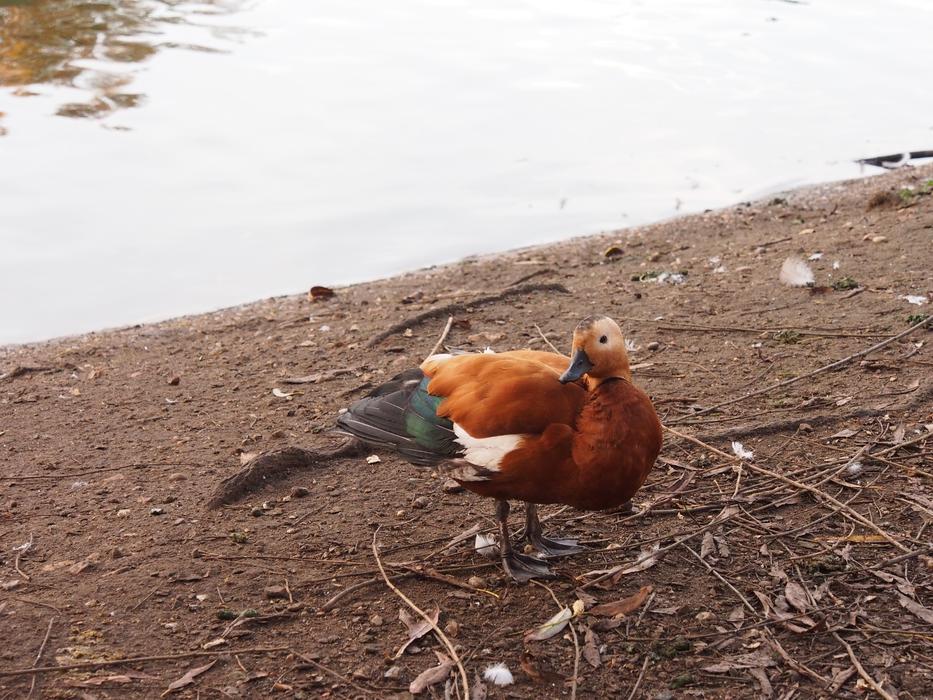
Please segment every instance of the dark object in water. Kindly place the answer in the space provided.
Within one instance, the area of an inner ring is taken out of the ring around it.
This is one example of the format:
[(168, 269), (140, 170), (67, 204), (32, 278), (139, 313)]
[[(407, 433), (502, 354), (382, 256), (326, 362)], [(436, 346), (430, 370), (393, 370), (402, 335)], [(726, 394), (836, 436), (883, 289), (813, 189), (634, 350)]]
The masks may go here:
[(888, 169), (894, 169), (905, 165), (912, 160), (927, 158), (933, 158), (933, 150), (921, 150), (874, 157), (870, 158), (859, 159), (855, 162), (865, 165), (871, 165)]

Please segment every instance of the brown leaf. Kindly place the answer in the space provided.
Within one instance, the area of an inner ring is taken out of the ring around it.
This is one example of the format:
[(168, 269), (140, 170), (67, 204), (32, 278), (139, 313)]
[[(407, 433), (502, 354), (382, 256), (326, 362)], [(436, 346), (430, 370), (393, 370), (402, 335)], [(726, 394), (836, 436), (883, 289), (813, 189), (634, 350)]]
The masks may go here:
[(898, 594), (898, 598), (901, 605), (916, 616), (929, 624), (933, 624), (933, 611), (925, 607), (913, 600), (901, 594)]
[(770, 653), (765, 648), (761, 648), (756, 651), (730, 658), (713, 665), (704, 667), (702, 670), (713, 673), (726, 673), (734, 670), (756, 668), (763, 668), (776, 665), (776, 661), (772, 658)]
[(793, 581), (788, 581), (785, 587), (784, 595), (788, 603), (801, 612), (805, 612), (811, 607), (806, 590), (799, 584)]
[(533, 681), (537, 683), (554, 683), (559, 684), (564, 682), (565, 678), (560, 674), (552, 670), (541, 668), (536, 662), (534, 656), (527, 652), (522, 652), (520, 659), (520, 665), (523, 672)]
[(773, 695), (773, 688), (764, 669), (756, 667), (748, 669), (748, 673), (757, 681), (761, 689), (760, 697), (765, 698), (771, 698)]
[(700, 557), (703, 559), (716, 553), (715, 541), (711, 531), (707, 530), (703, 537), (701, 546)]
[(745, 617), (744, 607), (742, 605), (738, 605), (731, 611), (727, 617), (727, 620), (735, 624), (736, 628), (741, 627)]
[(420, 674), (410, 683), (409, 692), (413, 694), (418, 694), (422, 692), (430, 686), (445, 681), (454, 665), (452, 661), (445, 655), (439, 652), (435, 651), (440, 665), (427, 669)]
[(178, 679), (172, 682), (162, 694), (164, 696), (189, 685), (195, 682), (196, 677), (204, 673), (212, 668), (217, 663), (216, 659), (205, 665), (191, 669)]
[[(399, 608), (399, 619), (406, 627), (409, 634), (409, 638), (399, 649), (396, 653), (394, 658), (398, 658), (403, 654), (410, 644), (422, 637), (433, 629), (432, 625), (420, 617), (414, 618), (405, 608)], [(431, 611), (426, 612), (435, 626), (438, 622), (440, 612), (438, 607)]]
[(636, 593), (617, 602), (600, 604), (592, 608), (589, 612), (595, 615), (612, 617), (618, 615), (627, 615), (639, 608), (644, 603), (648, 596), (653, 590), (652, 585), (644, 586)]
[(599, 640), (597, 636), (590, 627), (585, 628), (585, 641), (582, 653), (585, 660), (595, 669), (601, 665), (601, 660), (598, 647), (599, 645)]
[(847, 438), (852, 437), (859, 432), (856, 430), (847, 429), (843, 429), (828, 437), (828, 439), (836, 439)]
[(308, 293), (308, 299), (311, 301), (321, 301), (330, 299), (335, 296), (335, 292), (331, 289), (324, 286), (316, 285), (311, 287)]

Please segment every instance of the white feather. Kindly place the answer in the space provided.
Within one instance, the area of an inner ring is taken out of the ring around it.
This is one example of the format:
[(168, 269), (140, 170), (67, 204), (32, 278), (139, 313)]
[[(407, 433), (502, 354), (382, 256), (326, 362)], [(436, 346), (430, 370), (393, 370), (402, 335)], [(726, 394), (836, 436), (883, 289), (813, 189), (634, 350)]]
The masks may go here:
[(735, 455), (741, 459), (746, 460), (754, 460), (754, 455), (753, 451), (745, 449), (742, 443), (737, 441), (733, 441), (731, 446), (733, 451)]
[(814, 276), (812, 271), (806, 262), (797, 257), (792, 256), (785, 259), (781, 267), (779, 278), (782, 283), (788, 286), (795, 287), (801, 287), (812, 286), (814, 283)]
[(433, 361), (437, 361), (439, 362), (447, 360), (453, 357), (454, 355), (447, 353), (440, 353), (429, 356), (424, 362)]
[(928, 300), (926, 296), (918, 295), (904, 295), (899, 298), (906, 300), (909, 304), (920, 305), (926, 304)]
[(482, 556), (489, 558), (493, 558), (498, 556), (498, 547), (495, 535), (487, 535), (479, 532), (475, 537), (474, 548), (476, 552)]
[(516, 448), (524, 436), (519, 434), (510, 434), (495, 436), (487, 438), (476, 438), (472, 436), (461, 426), (454, 422), (453, 429), (457, 437), (456, 441), (465, 448), (463, 459), (471, 464), (493, 471), (497, 471), (504, 456)]
[(512, 684), (514, 680), (512, 673), (505, 664), (500, 662), (486, 667), (483, 674), (484, 679), (492, 683), (497, 686), (504, 686)]

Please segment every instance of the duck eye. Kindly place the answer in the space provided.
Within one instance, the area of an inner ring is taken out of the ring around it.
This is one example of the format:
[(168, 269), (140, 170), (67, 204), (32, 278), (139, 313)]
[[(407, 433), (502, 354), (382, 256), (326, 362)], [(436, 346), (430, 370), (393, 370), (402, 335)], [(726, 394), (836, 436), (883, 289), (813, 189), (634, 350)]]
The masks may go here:
[(608, 339), (606, 335), (604, 335), (599, 338), (599, 342), (603, 344), (606, 344), (608, 341)]

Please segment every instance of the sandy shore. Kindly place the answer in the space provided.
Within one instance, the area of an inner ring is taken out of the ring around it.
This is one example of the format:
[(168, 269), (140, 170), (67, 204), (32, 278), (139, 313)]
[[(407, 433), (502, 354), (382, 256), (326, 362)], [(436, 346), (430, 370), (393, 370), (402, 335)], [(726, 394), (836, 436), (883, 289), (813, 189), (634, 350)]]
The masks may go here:
[[(933, 297), (933, 166), (846, 183), (830, 184), (705, 214), (463, 262), (336, 290), (329, 300), (291, 296), (164, 322), (0, 350), (0, 696), (24, 697), (33, 678), (4, 671), (92, 662), (98, 665), (40, 673), (33, 693), (48, 697), (156, 697), (189, 669), (217, 661), (178, 695), (321, 697), (405, 697), (410, 681), (436, 661), (430, 636), (416, 643), (420, 651), (392, 658), (405, 638), (397, 597), (373, 578), (372, 532), (406, 593), (426, 608), (436, 606), (472, 677), (490, 663), (503, 660), (515, 674), (515, 685), (487, 689), (491, 697), (626, 697), (637, 681), (639, 697), (751, 697), (772, 687), (775, 698), (800, 685), (800, 697), (861, 695), (866, 683), (919, 699), (933, 683), (928, 617), (932, 608), (928, 523), (933, 515), (930, 455), (933, 397), (929, 332), (922, 329), (844, 367), (713, 411), (703, 409), (819, 368), (903, 332), (932, 309), (903, 297)], [(354, 457), (288, 475), (222, 510), (204, 508), (219, 482), (253, 453), (293, 445), (326, 445), (337, 410), (427, 354), (452, 315), (448, 345), (477, 349), (545, 348), (540, 332), (563, 350), (579, 317), (602, 312), (617, 318), (635, 347), (636, 381), (650, 393), (665, 424), (728, 454), (735, 439), (756, 455), (743, 469), (711, 449), (670, 434), (659, 464), (635, 500), (639, 515), (546, 509), (551, 527), (589, 542), (594, 551), (562, 561), (552, 591), (570, 605), (597, 571), (631, 561), (658, 542), (667, 554), (652, 567), (587, 588), (602, 603), (652, 587), (640, 611), (620, 620), (585, 615), (574, 623), (580, 657), (569, 634), (543, 642), (523, 642), (522, 634), (557, 611), (550, 594), (538, 586), (511, 587), (495, 566), (463, 546), (439, 554), (437, 547), (473, 525), (491, 527), (491, 503), (441, 489), (442, 478), (383, 454), (375, 465)], [(810, 259), (818, 289), (792, 289), (778, 283), (780, 265), (790, 254)], [(246, 610), (261, 615), (244, 623), (220, 618)], [(327, 602), (353, 584), (369, 581), (329, 606)], [(873, 681), (862, 678), (843, 642)]]

